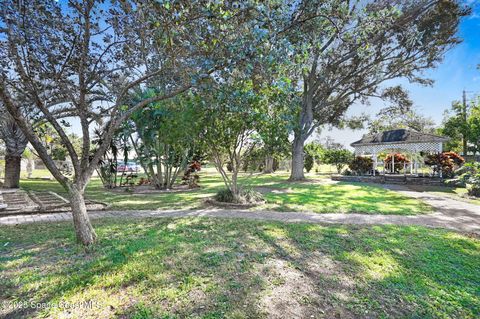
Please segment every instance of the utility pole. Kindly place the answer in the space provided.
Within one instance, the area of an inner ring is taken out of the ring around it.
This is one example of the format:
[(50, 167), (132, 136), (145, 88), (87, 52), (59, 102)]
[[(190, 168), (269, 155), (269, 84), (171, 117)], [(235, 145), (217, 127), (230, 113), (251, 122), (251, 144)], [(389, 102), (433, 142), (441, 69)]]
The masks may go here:
[[(467, 107), (466, 92), (467, 91), (463, 90), (463, 97), (462, 110), (462, 114), (463, 126), (465, 126), (467, 121)], [(463, 151), (463, 156), (466, 156), (468, 151), (467, 140), (465, 129), (466, 128), (462, 129), (462, 133)]]

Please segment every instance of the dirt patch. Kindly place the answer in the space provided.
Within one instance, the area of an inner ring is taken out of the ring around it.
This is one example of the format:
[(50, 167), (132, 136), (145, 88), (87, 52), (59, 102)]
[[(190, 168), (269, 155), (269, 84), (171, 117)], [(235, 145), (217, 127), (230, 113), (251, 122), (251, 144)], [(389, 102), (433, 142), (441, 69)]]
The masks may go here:
[[(321, 258), (317, 257), (310, 257), (308, 263), (299, 265), (292, 264), (292, 262), (277, 258), (269, 260), (265, 265), (262, 271), (264, 276), (268, 279), (270, 285), (268, 293), (261, 300), (262, 309), (268, 314), (268, 318), (352, 318), (356, 317), (341, 305), (350, 298), (353, 287), (352, 281), (345, 276), (338, 265), (325, 256)], [(331, 278), (338, 279), (332, 282)]]
[(170, 189), (157, 189), (150, 185), (140, 185), (132, 187), (119, 187), (106, 190), (114, 193), (118, 193), (134, 195), (139, 194), (154, 194), (171, 193), (175, 193), (193, 191), (199, 189), (199, 187), (195, 188), (191, 188), (187, 185), (176, 185)]
[(207, 207), (211, 206), (218, 207), (226, 209), (247, 209), (255, 207), (261, 205), (265, 203), (265, 201), (263, 201), (255, 203), (244, 203), (246, 204), (238, 203), (233, 203), (221, 202), (217, 201), (213, 198), (209, 198), (204, 201), (205, 206)]

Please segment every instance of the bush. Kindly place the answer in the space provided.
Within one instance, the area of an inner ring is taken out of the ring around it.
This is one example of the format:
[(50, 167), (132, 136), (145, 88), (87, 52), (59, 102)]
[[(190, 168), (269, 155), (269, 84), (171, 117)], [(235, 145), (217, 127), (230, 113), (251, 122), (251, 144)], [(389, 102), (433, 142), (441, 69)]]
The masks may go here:
[(347, 176), (351, 176), (352, 174), (352, 172), (348, 169), (344, 170), (342, 173), (342, 175)]
[(468, 193), (469, 196), (480, 197), (480, 163), (469, 163), (471, 164), (466, 164), (467, 168), (466, 167), (467, 172), (463, 174), (460, 178), (462, 178), (465, 182)]
[(446, 156), (453, 161), (454, 165), (455, 165), (458, 167), (465, 163), (465, 159), (461, 156), (458, 154), (454, 152), (444, 152), (443, 155)]
[(228, 189), (223, 189), (219, 191), (218, 191), (214, 197), (216, 201), (221, 202), (229, 203), (233, 203), (235, 199), (234, 198), (233, 193)]
[(199, 186), (200, 176), (195, 173), (201, 170), (201, 163), (198, 161), (194, 160), (187, 168), (182, 178), (183, 182), (184, 185), (188, 185), (190, 189), (191, 188), (196, 188), (201, 186)]
[(223, 189), (218, 191), (214, 197), (215, 200), (219, 202), (228, 203), (246, 204), (251, 203), (256, 203), (265, 202), (262, 194), (252, 189), (241, 189), (238, 196), (236, 198), (233, 194), (230, 189)]
[(468, 187), (467, 188), (468, 194), (470, 196), (476, 197), (480, 197), (480, 185), (470, 184), (466, 186)]
[(307, 173), (309, 173), (313, 167), (314, 163), (314, 159), (312, 155), (308, 153), (305, 154), (305, 159), (304, 166)]
[(462, 179), (458, 178), (453, 178), (455, 179), (448, 179), (444, 181), (444, 185), (450, 187), (465, 187), (466, 185), (466, 184)]
[(357, 156), (352, 160), (348, 166), (350, 170), (356, 174), (357, 175), (361, 175), (365, 174), (373, 169), (373, 161), (370, 157), (365, 157)]
[(352, 161), (353, 156), (351, 152), (345, 149), (329, 149), (324, 151), (323, 158), (323, 162), (326, 164), (335, 165), (336, 168), (338, 173), (341, 173), (343, 167)]
[(409, 163), (411, 162), (402, 154), (397, 153), (392, 155), (390, 154), (385, 158), (385, 162), (386, 164), (390, 164), (392, 161), (392, 157), (394, 160), (394, 171), (395, 173), (399, 173), (404, 167), (404, 164)]
[(462, 166), (454, 171), (454, 175), (459, 177), (467, 175), (468, 176), (470, 176), (480, 173), (480, 162), (473, 162), (471, 163), (467, 163)]
[(240, 193), (241, 202), (248, 203), (256, 203), (263, 202), (264, 200), (263, 195), (260, 193), (252, 189), (242, 189)]
[(451, 186), (466, 187), (468, 192), (468, 196), (480, 197), (480, 162), (474, 162), (472, 163), (467, 163), (453, 172), (456, 178), (444, 182), (446, 185)]
[(445, 152), (443, 153), (427, 155), (425, 160), (425, 164), (433, 168), (434, 173), (438, 173), (442, 172), (444, 177), (452, 177), (454, 170), (464, 163), (465, 161), (461, 156), (454, 152)]

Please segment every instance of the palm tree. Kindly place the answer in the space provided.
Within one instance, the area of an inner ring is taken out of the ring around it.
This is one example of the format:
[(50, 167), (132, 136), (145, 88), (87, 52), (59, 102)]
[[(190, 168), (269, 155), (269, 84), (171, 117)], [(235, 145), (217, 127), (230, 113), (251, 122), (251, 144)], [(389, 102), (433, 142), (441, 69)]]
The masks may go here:
[(27, 139), (15, 121), (8, 112), (0, 111), (0, 138), (4, 141), (6, 150), (5, 161), (5, 179), (3, 187), (6, 188), (18, 188), (20, 179), (21, 161), (22, 155), (27, 145), (28, 141)]

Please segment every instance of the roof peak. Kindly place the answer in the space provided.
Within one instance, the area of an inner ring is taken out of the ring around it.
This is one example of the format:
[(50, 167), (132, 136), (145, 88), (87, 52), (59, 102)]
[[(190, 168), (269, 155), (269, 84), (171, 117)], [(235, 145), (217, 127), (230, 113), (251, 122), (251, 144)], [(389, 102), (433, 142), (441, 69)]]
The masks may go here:
[(448, 138), (441, 136), (429, 133), (425, 133), (405, 128), (400, 128), (396, 129), (390, 130), (365, 135), (359, 140), (351, 144), (352, 147), (371, 144), (378, 144), (401, 143), (414, 143), (437, 142), (445, 142), (449, 140)]

